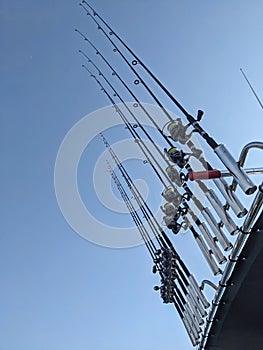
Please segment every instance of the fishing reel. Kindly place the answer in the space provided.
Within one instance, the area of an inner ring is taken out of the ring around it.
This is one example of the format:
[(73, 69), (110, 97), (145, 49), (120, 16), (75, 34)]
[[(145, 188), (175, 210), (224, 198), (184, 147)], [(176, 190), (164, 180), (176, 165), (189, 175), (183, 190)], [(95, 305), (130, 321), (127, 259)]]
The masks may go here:
[[(176, 278), (176, 274), (175, 273), (177, 264), (176, 261), (175, 257), (172, 251), (168, 248), (169, 249), (164, 250), (162, 256), (162, 261), (161, 265), (163, 274), (171, 280), (172, 278), (173, 280)], [(164, 278), (163, 280), (162, 278), (162, 282), (165, 282)]]
[(170, 133), (170, 137), (176, 142), (181, 142), (179, 143), (185, 144), (191, 137), (193, 132), (187, 135), (186, 132), (187, 128), (188, 130), (189, 125), (186, 125), (184, 126), (180, 118), (177, 118), (177, 119), (171, 122), (167, 127), (168, 132)]
[[(179, 233), (182, 228), (185, 230), (188, 228), (187, 222), (184, 219), (184, 217), (187, 213), (188, 211), (188, 207), (186, 206), (182, 207), (179, 207), (175, 215), (167, 215), (163, 217), (163, 224), (176, 235)], [(181, 216), (183, 219), (180, 223), (178, 221)]]
[(176, 185), (180, 187), (182, 183), (181, 180), (180, 176), (178, 172), (175, 168), (174, 166), (170, 165), (165, 169), (165, 170), (167, 174), (171, 181), (176, 183)]
[(171, 285), (173, 286), (160, 285), (162, 286), (155, 286), (152, 288), (156, 291), (160, 291), (160, 295), (163, 300), (163, 303), (168, 304), (168, 303), (172, 303), (174, 302), (174, 298), (175, 292), (174, 293), (175, 284)]
[[(174, 280), (177, 276), (176, 269), (175, 271), (176, 267), (176, 264), (175, 264), (168, 262), (167, 263), (163, 265), (165, 266), (164, 267), (163, 272), (164, 276), (170, 280)], [(167, 283), (165, 280), (164, 283), (165, 285), (165, 281)]]
[(167, 304), (169, 303), (173, 303), (174, 301), (173, 296), (174, 298), (175, 293), (174, 290), (175, 284), (171, 286), (166, 284), (164, 285), (158, 286), (154, 286), (153, 290), (158, 291), (160, 290), (160, 295), (163, 300), (163, 303)]
[[(168, 157), (170, 161), (171, 161), (176, 164), (176, 165), (182, 169), (188, 165), (190, 157), (193, 157), (202, 161), (203, 157), (202, 156), (202, 150), (195, 147), (193, 143), (189, 140), (189, 146), (187, 142), (187, 144), (191, 150), (191, 153), (187, 153), (181, 150), (180, 150), (176, 147), (172, 147), (168, 150), (165, 148), (164, 150)], [(173, 169), (172, 171), (172, 166), (168, 166), (170, 167), (166, 168), (171, 175), (175, 180), (177, 180), (177, 185), (180, 186), (182, 182), (183, 181), (185, 181), (181, 178), (181, 174), (179, 175), (181, 179), (181, 183), (177, 179), (178, 175)]]
[(168, 203), (169, 202), (173, 203), (177, 208), (180, 205), (182, 196), (181, 195), (180, 193), (176, 191), (172, 188), (168, 188), (162, 192), (162, 195)]
[(171, 161), (176, 164), (181, 168), (184, 168), (187, 163), (188, 163), (189, 157), (186, 158), (187, 155), (189, 155), (176, 147), (172, 147), (168, 150), (165, 148), (164, 150), (168, 157), (170, 161)]
[(162, 211), (163, 211), (166, 216), (173, 216), (173, 218), (176, 214), (178, 210), (178, 206), (177, 208), (172, 202), (167, 202), (169, 203), (165, 203), (164, 206), (162, 206), (160, 207)]
[(168, 229), (173, 230), (171, 231), (175, 234), (178, 234), (182, 226), (182, 225), (177, 222), (177, 218), (173, 216), (165, 216), (164, 215), (163, 220)]
[[(167, 126), (167, 129), (170, 134), (170, 136), (175, 142), (179, 142), (183, 144), (187, 144), (186, 143), (191, 137), (194, 132), (196, 132), (196, 130), (191, 131), (189, 134), (186, 134), (187, 129), (188, 129), (191, 124), (192, 123), (186, 124), (188, 125), (183, 125), (181, 118), (178, 118), (173, 121)], [(197, 118), (196, 120), (197, 122), (201, 121), (202, 118), (204, 114), (204, 112), (200, 110), (198, 110)]]
[(175, 281), (177, 274), (176, 269), (177, 265), (176, 258), (172, 250), (168, 248), (162, 248), (161, 255), (161, 261), (159, 269), (162, 272), (161, 277), (161, 286), (155, 286), (153, 290), (160, 291), (160, 295), (163, 300), (164, 303), (172, 303), (175, 294), (174, 290), (176, 286)]

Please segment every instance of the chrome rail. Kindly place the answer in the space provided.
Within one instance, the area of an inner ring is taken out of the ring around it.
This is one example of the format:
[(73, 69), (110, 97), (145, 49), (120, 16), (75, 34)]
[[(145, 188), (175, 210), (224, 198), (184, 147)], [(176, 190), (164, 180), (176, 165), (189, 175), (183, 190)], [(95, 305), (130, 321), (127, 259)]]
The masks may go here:
[[(209, 336), (209, 333), (217, 311), (219, 306), (221, 302), (221, 299), (228, 285), (227, 281), (232, 274), (238, 260), (239, 255), (247, 241), (249, 237), (250, 232), (257, 219), (259, 214), (262, 209), (263, 205), (263, 182), (259, 187), (255, 197), (247, 214), (240, 230), (232, 251), (228, 258), (228, 262), (223, 272), (221, 279), (218, 284), (215, 295), (213, 299), (212, 303), (201, 338), (200, 344), (198, 346), (199, 350), (205, 349), (206, 341)], [(263, 142), (252, 142), (243, 147), (238, 162), (238, 166), (243, 167), (247, 156), (250, 149), (254, 148), (258, 148), (263, 150)], [(230, 187), (234, 191), (236, 190), (238, 182), (234, 179)], [(201, 285), (200, 289), (204, 289), (204, 283), (207, 283), (207, 280), (204, 280)]]

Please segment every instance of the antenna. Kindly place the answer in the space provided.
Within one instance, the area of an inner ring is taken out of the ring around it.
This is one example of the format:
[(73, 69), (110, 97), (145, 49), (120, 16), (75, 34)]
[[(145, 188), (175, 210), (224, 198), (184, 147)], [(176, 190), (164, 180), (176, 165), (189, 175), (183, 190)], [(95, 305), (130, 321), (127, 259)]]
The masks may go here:
[(240, 70), (242, 74), (247, 82), (251, 90), (256, 98), (262, 109), (263, 109), (263, 105), (256, 93), (248, 79), (242, 69), (241, 67)]

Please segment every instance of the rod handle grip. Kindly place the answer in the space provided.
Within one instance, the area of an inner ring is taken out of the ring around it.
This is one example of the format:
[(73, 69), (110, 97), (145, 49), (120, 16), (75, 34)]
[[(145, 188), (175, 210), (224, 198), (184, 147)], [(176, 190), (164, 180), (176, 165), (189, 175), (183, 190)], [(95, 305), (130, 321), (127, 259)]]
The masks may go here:
[(190, 181), (199, 180), (204, 180), (209, 179), (220, 178), (221, 176), (221, 172), (218, 170), (209, 170), (205, 171), (193, 172), (194, 171), (189, 172), (188, 177)]

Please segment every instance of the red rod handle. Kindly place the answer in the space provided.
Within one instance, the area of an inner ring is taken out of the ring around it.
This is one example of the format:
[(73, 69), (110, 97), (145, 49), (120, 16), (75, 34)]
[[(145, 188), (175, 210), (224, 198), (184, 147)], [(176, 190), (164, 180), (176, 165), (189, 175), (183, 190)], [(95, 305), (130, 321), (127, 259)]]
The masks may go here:
[(190, 181), (199, 180), (211, 179), (216, 178), (220, 178), (221, 176), (221, 172), (218, 170), (209, 170), (205, 171), (193, 172), (194, 171), (189, 172), (188, 177)]

